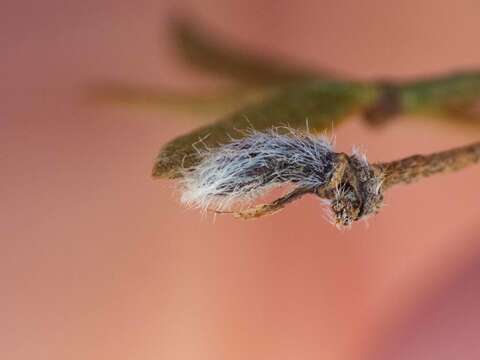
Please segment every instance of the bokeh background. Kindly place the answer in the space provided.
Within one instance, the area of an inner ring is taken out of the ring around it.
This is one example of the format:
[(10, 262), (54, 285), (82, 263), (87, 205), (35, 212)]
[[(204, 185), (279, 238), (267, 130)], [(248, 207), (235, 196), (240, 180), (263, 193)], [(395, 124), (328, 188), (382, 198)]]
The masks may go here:
[[(179, 205), (172, 182), (152, 180), (149, 175), (154, 156), (164, 142), (199, 125), (198, 118), (147, 108), (95, 105), (86, 101), (85, 90), (92, 81), (111, 80), (199, 90), (212, 85), (208, 78), (182, 67), (171, 48), (166, 25), (173, 11), (185, 13), (238, 45), (260, 53), (284, 56), (309, 66), (325, 66), (363, 78), (393, 76), (401, 78), (480, 66), (480, 49), (478, 45), (480, 3), (471, 0), (341, 1), (294, 1), (148, 0), (20, 1), (2, 0), (0, 20), (0, 359), (191, 359), (380, 359), (473, 359), (480, 355), (478, 336), (480, 329), (480, 235), (478, 186), (480, 173), (476, 167), (388, 192), (388, 206), (366, 226), (360, 225), (341, 233), (323, 220), (320, 202), (312, 197), (296, 203), (277, 215), (249, 223), (222, 216), (213, 221)], [(424, 121), (402, 118), (380, 129), (372, 129), (356, 120), (336, 129), (338, 148), (347, 152), (353, 144), (361, 144), (372, 160), (387, 160), (420, 152), (430, 152), (477, 140), (480, 132)]]

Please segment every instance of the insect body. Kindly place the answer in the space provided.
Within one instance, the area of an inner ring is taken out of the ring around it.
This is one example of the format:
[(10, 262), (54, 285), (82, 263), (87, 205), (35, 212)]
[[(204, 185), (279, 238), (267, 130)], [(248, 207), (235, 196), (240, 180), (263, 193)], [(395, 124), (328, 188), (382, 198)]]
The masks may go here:
[(315, 136), (290, 129), (286, 133), (282, 134), (275, 130), (267, 132), (252, 132), (247, 136), (219, 147), (211, 151), (205, 150), (201, 153), (202, 159), (197, 165), (184, 170), (181, 182), (183, 191), (182, 200), (186, 205), (222, 212), (229, 211), (240, 203), (248, 203), (274, 187), (288, 184), (294, 188), (291, 192), (270, 204), (257, 206), (233, 212), (238, 216), (245, 219), (253, 218), (273, 213), (281, 209), (287, 204), (306, 194), (313, 194), (329, 201), (336, 223), (343, 226), (348, 226), (354, 221), (375, 213), (381, 206), (383, 199), (381, 184), (383, 180), (383, 172), (379, 169), (371, 167), (361, 155), (348, 155), (334, 152), (329, 141), (324, 136)]

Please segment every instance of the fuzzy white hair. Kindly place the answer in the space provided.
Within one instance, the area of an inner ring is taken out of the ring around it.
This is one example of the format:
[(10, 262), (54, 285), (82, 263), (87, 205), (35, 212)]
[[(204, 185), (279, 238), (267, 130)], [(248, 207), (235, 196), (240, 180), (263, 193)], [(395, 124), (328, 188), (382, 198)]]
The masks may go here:
[(266, 132), (251, 131), (244, 138), (236, 139), (213, 150), (200, 150), (201, 161), (196, 166), (184, 169), (181, 184), (182, 195), (180, 200), (186, 205), (202, 209), (229, 210), (234, 204), (249, 202), (261, 195), (271, 188), (284, 184), (291, 184), (296, 187), (309, 188), (313, 189), (324, 185), (329, 179), (333, 170), (334, 160), (334, 155), (331, 142), (323, 136), (317, 136), (287, 128), (281, 132), (277, 128)]

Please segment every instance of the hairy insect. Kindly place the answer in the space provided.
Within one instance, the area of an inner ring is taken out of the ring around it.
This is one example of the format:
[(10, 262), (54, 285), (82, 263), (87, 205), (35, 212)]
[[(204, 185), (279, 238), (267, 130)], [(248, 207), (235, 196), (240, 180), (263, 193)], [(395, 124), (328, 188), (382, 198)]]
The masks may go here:
[(280, 134), (276, 129), (265, 133), (259, 132), (252, 132), (248, 136), (232, 141), (213, 151), (206, 150), (199, 152), (203, 159), (198, 165), (185, 169), (181, 181), (183, 188), (182, 201), (187, 204), (204, 209), (214, 207), (218, 210), (229, 209), (233, 203), (246, 202), (261, 195), (273, 187), (289, 183), (299, 188), (316, 189), (326, 184), (333, 170), (335, 158), (330, 142), (326, 138), (307, 135), (290, 129), (288, 134)]
[[(378, 212), (383, 205), (384, 191), (395, 184), (407, 183), (441, 172), (457, 170), (480, 160), (480, 143), (426, 156), (416, 155), (394, 162), (370, 164), (363, 155), (356, 152), (350, 155), (334, 152), (332, 145), (325, 137), (288, 129), (287, 133), (279, 133), (276, 129), (265, 132), (252, 132), (244, 137), (210, 150), (206, 149), (200, 152), (201, 159), (198, 164), (184, 169), (181, 178), (182, 200), (186, 205), (220, 213), (231, 213), (243, 219), (249, 219), (275, 213), (283, 208), (289, 203), (307, 194), (312, 194), (326, 200), (329, 205), (334, 223), (339, 227), (348, 226), (354, 222), (368, 217)], [(237, 204), (248, 204), (272, 188), (286, 184), (294, 187), (291, 192), (269, 204), (265, 204), (234, 210)]]

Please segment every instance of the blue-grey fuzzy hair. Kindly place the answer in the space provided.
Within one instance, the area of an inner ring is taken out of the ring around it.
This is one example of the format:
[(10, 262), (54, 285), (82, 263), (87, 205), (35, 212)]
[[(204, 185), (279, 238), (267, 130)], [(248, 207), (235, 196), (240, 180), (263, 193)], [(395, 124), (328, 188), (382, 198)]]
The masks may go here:
[(297, 187), (314, 189), (328, 183), (334, 167), (334, 154), (331, 143), (323, 136), (317, 136), (288, 129), (282, 133), (277, 130), (271, 130), (267, 132), (249, 132), (246, 137), (234, 140), (213, 150), (200, 150), (201, 161), (198, 165), (183, 170), (181, 185), (182, 194), (181, 201), (187, 205), (203, 209), (230, 210), (234, 204), (249, 202), (274, 187), (285, 184), (290, 184)]

